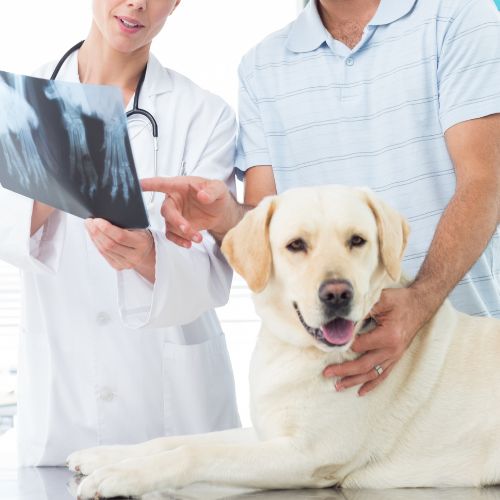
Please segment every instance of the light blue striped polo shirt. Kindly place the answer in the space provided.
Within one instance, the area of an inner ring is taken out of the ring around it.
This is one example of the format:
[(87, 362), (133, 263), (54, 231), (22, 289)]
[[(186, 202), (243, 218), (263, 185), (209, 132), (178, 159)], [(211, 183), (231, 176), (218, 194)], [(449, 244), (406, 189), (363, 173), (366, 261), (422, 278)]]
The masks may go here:
[[(311, 0), (296, 21), (268, 37), (243, 57), (240, 67), (240, 130), (237, 165), (240, 178), (247, 169), (257, 165), (272, 165), (278, 192), (297, 186), (333, 183), (368, 186), (407, 217), (411, 226), (410, 241), (404, 259), (404, 270), (410, 277), (416, 274), (427, 252), (437, 224), (455, 189), (454, 168), (446, 148), (444, 133), (448, 128), (460, 122), (500, 112), (500, 17), (493, 0), (382, 0), (375, 15), (366, 28), (360, 42), (352, 50), (332, 38), (321, 22), (315, 1)], [(452, 293), (451, 298), (457, 308), (470, 314), (500, 316), (500, 234), (498, 227), (485, 252)]]

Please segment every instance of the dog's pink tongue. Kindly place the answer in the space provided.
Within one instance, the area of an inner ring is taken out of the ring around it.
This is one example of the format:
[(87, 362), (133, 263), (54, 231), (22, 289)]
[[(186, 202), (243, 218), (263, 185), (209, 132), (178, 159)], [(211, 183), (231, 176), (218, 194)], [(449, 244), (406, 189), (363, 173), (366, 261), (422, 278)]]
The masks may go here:
[(354, 322), (344, 319), (340, 318), (336, 318), (336, 319), (321, 327), (322, 332), (325, 339), (330, 343), (334, 345), (342, 345), (347, 343), (351, 338), (353, 334), (354, 328)]

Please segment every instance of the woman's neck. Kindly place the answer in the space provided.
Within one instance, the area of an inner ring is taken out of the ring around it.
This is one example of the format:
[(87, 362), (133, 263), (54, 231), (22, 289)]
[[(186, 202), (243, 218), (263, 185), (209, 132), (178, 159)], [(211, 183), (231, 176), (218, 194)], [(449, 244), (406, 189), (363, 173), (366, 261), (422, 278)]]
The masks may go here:
[(112, 48), (105, 40), (97, 29), (93, 25), (89, 34), (78, 54), (78, 71), (81, 82), (94, 84), (115, 85), (122, 89), (126, 104), (134, 93), (140, 77), (149, 59), (149, 46), (146, 46), (132, 53), (122, 53)]

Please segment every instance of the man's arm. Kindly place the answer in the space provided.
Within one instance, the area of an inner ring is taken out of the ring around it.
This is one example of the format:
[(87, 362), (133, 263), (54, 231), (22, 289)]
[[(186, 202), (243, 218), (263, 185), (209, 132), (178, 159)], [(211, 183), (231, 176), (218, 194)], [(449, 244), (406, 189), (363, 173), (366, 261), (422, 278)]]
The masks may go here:
[(243, 205), (239, 203), (232, 195), (224, 182), (217, 180), (210, 180), (198, 177), (161, 178), (143, 179), (141, 183), (143, 190), (162, 192), (167, 195), (162, 207), (162, 214), (166, 223), (166, 234), (168, 239), (181, 246), (189, 248), (193, 242), (200, 242), (202, 238), (200, 231), (208, 230), (219, 243), (228, 231), (238, 223), (247, 211), (255, 207), (264, 196), (276, 194), (274, 178), (271, 166), (256, 166), (246, 171), (245, 184), (245, 196)]
[(226, 233), (242, 219), (246, 212), (256, 207), (263, 198), (267, 196), (276, 194), (276, 189), (273, 171), (269, 164), (264, 166), (255, 166), (250, 168), (245, 174), (244, 187), (244, 203), (241, 204), (234, 200), (235, 208), (233, 212), (233, 216), (229, 215), (224, 223), (219, 230), (211, 230), (210, 232), (217, 242), (221, 243)]
[(276, 188), (274, 176), (271, 165), (267, 165), (263, 166), (255, 166), (246, 171), (245, 182), (244, 203), (252, 208), (254, 208), (264, 197), (276, 194)]
[(498, 114), (460, 123), (447, 130), (445, 138), (449, 153), (455, 166), (456, 180), (456, 188), (455, 193), (442, 216), (437, 228), (427, 256), (416, 278), (410, 287), (419, 296), (428, 319), (432, 316), (455, 286), (480, 256), (500, 221), (500, 115)]
[[(467, 121), (451, 126), (445, 133), (446, 143), (455, 168), (456, 176), (456, 190), (439, 222), (427, 256), (415, 280), (408, 288), (384, 290), (380, 300), (372, 312), (380, 326), (372, 334), (359, 337), (353, 345), (353, 350), (364, 354), (357, 360), (329, 367), (324, 372), (326, 376), (344, 377), (335, 385), (338, 390), (361, 384), (360, 395), (364, 395), (385, 379), (419, 330), (434, 314), (451, 291), (483, 252), (500, 220), (500, 114)], [(379, 364), (385, 371), (378, 377), (373, 367)]]

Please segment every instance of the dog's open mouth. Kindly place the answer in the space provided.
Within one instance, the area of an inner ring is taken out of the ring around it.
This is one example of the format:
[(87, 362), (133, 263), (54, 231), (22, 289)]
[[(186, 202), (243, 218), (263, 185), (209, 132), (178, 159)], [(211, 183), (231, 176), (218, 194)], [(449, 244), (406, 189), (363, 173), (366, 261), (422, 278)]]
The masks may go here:
[(329, 346), (339, 347), (345, 345), (352, 339), (356, 323), (350, 320), (344, 318), (338, 317), (327, 323), (319, 328), (313, 328), (306, 323), (296, 303), (293, 303), (295, 309), (302, 324), (308, 333), (313, 336), (316, 340), (320, 341)]

